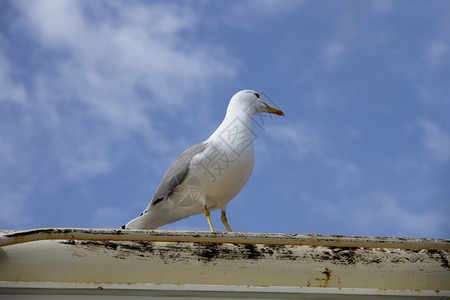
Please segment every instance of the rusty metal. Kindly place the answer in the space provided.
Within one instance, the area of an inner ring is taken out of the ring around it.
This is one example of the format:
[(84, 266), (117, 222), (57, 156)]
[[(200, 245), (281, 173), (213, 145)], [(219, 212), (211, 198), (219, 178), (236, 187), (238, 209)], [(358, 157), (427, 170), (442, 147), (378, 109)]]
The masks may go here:
[(450, 240), (436, 239), (410, 238), (374, 237), (324, 235), (282, 234), (252, 233), (223, 233), (176, 231), (119, 230), (105, 229), (82, 229), (60, 228), (45, 228), (23, 231), (14, 231), (12, 232), (4, 231), (0, 238), (0, 247), (21, 243), (43, 240), (60, 240), (64, 239), (77, 240), (96, 240), (129, 241), (170, 242), (230, 243), (279, 245), (301, 245), (335, 247), (391, 248), (402, 249), (450, 250)]
[(153, 231), (139, 231), (96, 229), (60, 229), (56, 228), (24, 231), (0, 231), (0, 294), (35, 294), (98, 295), (165, 296), (264, 298), (278, 299), (283, 298), (357, 299), (362, 296), (372, 299), (399, 297), (405, 299), (450, 297), (450, 240), (424, 239), (278, 234)]

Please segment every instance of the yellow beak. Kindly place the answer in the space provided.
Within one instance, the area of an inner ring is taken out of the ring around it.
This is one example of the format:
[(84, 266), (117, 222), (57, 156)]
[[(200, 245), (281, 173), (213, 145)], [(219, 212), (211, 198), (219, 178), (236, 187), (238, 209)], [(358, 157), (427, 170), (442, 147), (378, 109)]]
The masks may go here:
[(264, 103), (266, 106), (268, 110), (268, 113), (276, 114), (281, 116), (285, 116), (285, 115), (281, 110), (271, 106), (266, 103)]

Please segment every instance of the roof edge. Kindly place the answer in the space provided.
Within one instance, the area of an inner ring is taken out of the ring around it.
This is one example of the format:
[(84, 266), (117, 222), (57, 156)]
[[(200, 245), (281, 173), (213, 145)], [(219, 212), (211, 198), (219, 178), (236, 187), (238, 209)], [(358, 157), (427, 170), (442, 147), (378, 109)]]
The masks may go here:
[(169, 242), (204, 243), (226, 243), (249, 244), (280, 245), (303, 245), (308, 246), (380, 248), (413, 249), (436, 250), (450, 250), (450, 239), (409, 238), (387, 237), (355, 236), (300, 234), (263, 233), (223, 232), (181, 231), (147, 230), (98, 229), (79, 228), (42, 228), (22, 231), (6, 230), (0, 230), (0, 247), (35, 241), (46, 240), (95, 240), (128, 241)]

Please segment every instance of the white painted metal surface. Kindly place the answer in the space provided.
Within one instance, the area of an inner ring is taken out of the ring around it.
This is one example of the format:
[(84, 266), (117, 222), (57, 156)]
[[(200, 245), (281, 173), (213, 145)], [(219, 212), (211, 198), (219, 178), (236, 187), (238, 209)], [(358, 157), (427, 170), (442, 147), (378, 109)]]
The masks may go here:
[(111, 295), (127, 297), (186, 297), (266, 298), (327, 299), (383, 299), (395, 297), (417, 298), (430, 297), (435, 298), (450, 297), (450, 240), (301, 235), (154, 231), (134, 231), (90, 229), (40, 229), (22, 232), (3, 231), (0, 240), (0, 295), (27, 299), (28, 295), (44, 295), (61, 294), (84, 298), (101, 295)]

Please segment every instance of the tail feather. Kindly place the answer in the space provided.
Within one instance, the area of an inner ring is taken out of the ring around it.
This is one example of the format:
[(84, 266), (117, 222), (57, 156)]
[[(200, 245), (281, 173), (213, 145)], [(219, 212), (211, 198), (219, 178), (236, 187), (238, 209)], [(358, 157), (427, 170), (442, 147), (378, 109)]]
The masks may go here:
[(128, 229), (134, 229), (138, 230), (140, 229), (155, 230), (164, 225), (169, 224), (188, 217), (192, 215), (199, 214), (203, 213), (203, 206), (199, 205), (193, 209), (185, 209), (169, 206), (171, 205), (164, 205), (164, 202), (160, 202), (155, 206), (149, 207), (139, 216), (126, 224), (121, 228)]
[(161, 218), (158, 218), (152, 210), (149, 210), (129, 222), (125, 225), (125, 229), (135, 229), (137, 230), (142, 229), (151, 230), (155, 230), (164, 225), (168, 223), (161, 223)]

